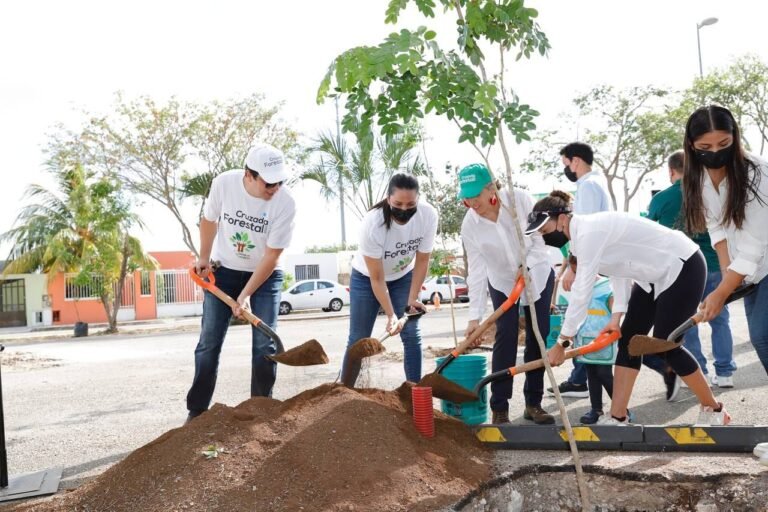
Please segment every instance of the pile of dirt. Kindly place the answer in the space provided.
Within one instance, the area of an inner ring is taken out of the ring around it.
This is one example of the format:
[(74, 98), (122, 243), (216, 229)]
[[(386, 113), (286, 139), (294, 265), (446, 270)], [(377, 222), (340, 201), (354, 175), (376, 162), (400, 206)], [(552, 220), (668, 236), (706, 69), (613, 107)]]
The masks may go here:
[(429, 439), (421, 438), (411, 422), (410, 383), (390, 392), (372, 389), (354, 390), (330, 383), (305, 392), (284, 402), (265, 398), (253, 398), (233, 408), (218, 404), (182, 428), (171, 430), (73, 492), (48, 501), (19, 506), (17, 511), (171, 511), (175, 510), (366, 511), (434, 510), (453, 503), (490, 477), (490, 454), (462, 423), (435, 411), (436, 437)]

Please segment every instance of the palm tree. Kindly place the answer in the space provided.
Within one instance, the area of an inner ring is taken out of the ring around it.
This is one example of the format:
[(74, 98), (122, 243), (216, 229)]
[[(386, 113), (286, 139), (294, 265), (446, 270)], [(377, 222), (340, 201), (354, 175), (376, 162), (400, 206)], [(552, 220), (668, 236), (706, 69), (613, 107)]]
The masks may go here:
[(300, 175), (300, 179), (319, 183), (322, 196), (327, 200), (342, 200), (357, 218), (362, 218), (370, 208), (384, 197), (389, 180), (396, 171), (403, 171), (418, 175), (426, 175), (426, 169), (419, 156), (414, 154), (419, 141), (417, 137), (409, 132), (388, 138), (378, 138), (369, 133), (355, 135), (355, 145), (350, 144), (346, 139), (328, 131), (319, 133), (308, 150), (319, 160)]
[(153, 269), (157, 265), (152, 257), (144, 253), (139, 240), (129, 234), (129, 229), (134, 225), (141, 225), (140, 220), (130, 211), (128, 201), (121, 196), (118, 182), (108, 177), (96, 177), (78, 164), (70, 166), (52, 166), (51, 171), (56, 180), (58, 193), (37, 185), (28, 187), (25, 197), (34, 201), (21, 209), (12, 229), (0, 235), (0, 242), (9, 242), (12, 246), (10, 261), (4, 269), (5, 274), (18, 273), (45, 272), (51, 278), (59, 273), (79, 273), (76, 282), (92, 284), (104, 307), (109, 323), (108, 332), (117, 332), (117, 315), (126, 274), (138, 267)]

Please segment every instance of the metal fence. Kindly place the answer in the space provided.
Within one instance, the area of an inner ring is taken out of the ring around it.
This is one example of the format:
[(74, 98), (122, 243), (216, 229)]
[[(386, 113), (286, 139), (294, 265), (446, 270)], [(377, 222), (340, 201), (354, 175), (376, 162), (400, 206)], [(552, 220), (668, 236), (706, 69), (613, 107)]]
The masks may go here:
[[(69, 301), (78, 300), (101, 300), (99, 292), (103, 286), (103, 276), (95, 274), (90, 276), (90, 280), (84, 283), (76, 283), (77, 274), (69, 274), (65, 276), (65, 300)], [(135, 304), (134, 283), (133, 275), (130, 275), (125, 278), (120, 303), (120, 308), (133, 308)], [(113, 294), (118, 294), (118, 286), (116, 282), (113, 286)]]
[(165, 270), (156, 272), (157, 304), (191, 304), (202, 303), (203, 299), (203, 290), (193, 282), (187, 270)]

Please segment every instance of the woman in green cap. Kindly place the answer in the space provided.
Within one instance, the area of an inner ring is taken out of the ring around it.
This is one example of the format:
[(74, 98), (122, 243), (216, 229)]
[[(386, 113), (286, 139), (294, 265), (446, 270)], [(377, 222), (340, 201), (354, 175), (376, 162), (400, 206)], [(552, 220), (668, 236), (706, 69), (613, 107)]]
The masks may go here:
[[(498, 308), (512, 291), (522, 263), (521, 257), (523, 252), (531, 277), (539, 330), (544, 339), (549, 335), (549, 308), (554, 282), (554, 273), (549, 261), (547, 249), (541, 237), (524, 237), (522, 247), (510, 212), (502, 207), (511, 208), (513, 192), (520, 226), (523, 231), (527, 217), (534, 204), (530, 195), (519, 189), (512, 191), (502, 189), (500, 184), (494, 181), (488, 168), (482, 164), (471, 164), (459, 172), (459, 197), (468, 210), (462, 223), (461, 234), (468, 258), (469, 320), (466, 332), (467, 337), (477, 328), (484, 314), (489, 292), (494, 308)], [(525, 293), (521, 300), (496, 321), (496, 332), (492, 358), (492, 372), (516, 365), (518, 337), (519, 307), (523, 304), (526, 323), (524, 362), (541, 359), (541, 352), (533, 332), (529, 306)], [(525, 403), (524, 418), (539, 424), (553, 424), (555, 419), (541, 408), (544, 369), (526, 373), (524, 389)], [(492, 383), (490, 404), (493, 424), (509, 423), (509, 400), (512, 395), (512, 379), (505, 381)]]

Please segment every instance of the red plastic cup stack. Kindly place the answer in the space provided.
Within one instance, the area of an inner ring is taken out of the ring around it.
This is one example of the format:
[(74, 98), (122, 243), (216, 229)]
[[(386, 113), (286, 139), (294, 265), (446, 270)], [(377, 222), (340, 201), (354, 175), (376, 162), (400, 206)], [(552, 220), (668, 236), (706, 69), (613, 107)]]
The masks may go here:
[(431, 387), (412, 386), (413, 420), (415, 426), (422, 436), (429, 438), (434, 437), (435, 432), (435, 428), (433, 412), (432, 391)]

